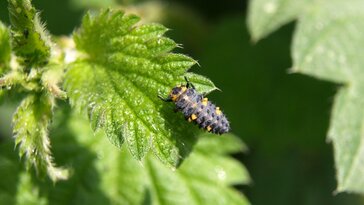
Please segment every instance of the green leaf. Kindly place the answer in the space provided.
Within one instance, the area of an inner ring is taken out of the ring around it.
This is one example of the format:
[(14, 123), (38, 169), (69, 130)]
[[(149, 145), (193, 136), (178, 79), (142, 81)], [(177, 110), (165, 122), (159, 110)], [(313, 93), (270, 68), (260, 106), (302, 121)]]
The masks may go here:
[[(226, 156), (226, 154), (238, 148), (241, 149), (245, 146), (235, 136), (227, 135), (221, 137), (228, 142), (225, 144), (214, 135), (210, 134), (204, 134), (200, 139), (196, 147), (196, 151), (190, 155), (177, 171), (172, 171), (156, 160), (152, 157), (148, 158), (145, 165), (147, 170), (152, 196), (152, 200), (154, 204), (249, 204), (245, 197), (235, 190), (228, 187), (231, 185), (246, 184), (250, 182), (248, 174), (245, 168), (238, 162)], [(222, 142), (217, 150), (210, 148), (215, 147), (210, 145), (217, 142)], [(232, 143), (236, 143), (234, 148), (232, 150)], [(206, 152), (209, 148), (211, 150)]]
[(125, 15), (119, 11), (104, 10), (92, 16), (89, 12), (84, 18), (82, 27), (74, 35), (77, 49), (85, 53), (86, 57), (71, 64), (65, 78), (65, 88), (73, 106), (83, 109), (87, 108), (92, 126), (95, 130), (103, 127), (111, 142), (119, 147), (125, 142), (132, 155), (138, 159), (142, 159), (150, 149), (163, 162), (174, 167), (179, 165), (190, 151), (196, 140), (197, 128), (183, 119), (182, 115), (173, 112), (173, 105), (161, 101), (157, 96), (158, 94), (167, 95), (175, 85), (185, 84), (184, 75), (188, 76), (200, 92), (208, 93), (216, 89), (211, 81), (201, 76), (186, 72), (196, 61), (184, 55), (169, 52), (177, 46), (172, 40), (163, 36), (168, 29), (158, 24), (135, 25), (140, 19), (133, 15)]
[(236, 137), (232, 135), (224, 135), (220, 137), (210, 134), (204, 134), (196, 145), (196, 149), (178, 169), (174, 171), (165, 167), (153, 154), (149, 154), (142, 162), (135, 161), (127, 149), (120, 150), (110, 144), (102, 132), (93, 133), (86, 119), (72, 112), (67, 108), (61, 105), (55, 115), (55, 121), (51, 130), (54, 153), (59, 164), (67, 164), (73, 166), (73, 173), (68, 180), (59, 182), (55, 184), (35, 178), (29, 172), (25, 172), (19, 164), (17, 158), (12, 149), (14, 143), (8, 142), (0, 144), (0, 174), (7, 177), (0, 181), (0, 202), (7, 204), (12, 204), (16, 201), (20, 204), (26, 204), (38, 199), (45, 204), (67, 204), (71, 205), (84, 204), (102, 205), (107, 204), (198, 204), (249, 204), (243, 195), (231, 187), (231, 185), (241, 185), (249, 182), (249, 176), (244, 166), (228, 155), (246, 149), (244, 144)]
[(32, 7), (30, 0), (8, 0), (9, 4), (8, 10), (9, 8), (11, 27), (12, 43), (12, 47), (15, 53), (20, 59), (20, 63), (24, 65), (27, 69), (33, 66), (42, 66), (46, 64), (50, 56), (51, 43), (50, 38), (44, 26), (40, 21), (39, 13), (36, 13), (35, 7)]
[(52, 116), (52, 98), (43, 94), (42, 96), (29, 94), (21, 103), (14, 114), (13, 121), (13, 130), (16, 143), (19, 148), (19, 155), (25, 157), (28, 170), (32, 166), (34, 166), (36, 170), (40, 175), (47, 174), (54, 181), (65, 179), (69, 176), (67, 170), (55, 167), (52, 158), (50, 148), (50, 143), (47, 134), (47, 129)]
[(305, 11), (308, 6), (314, 1), (312, 0), (250, 0), (248, 11), (248, 16), (247, 21), (248, 27), (252, 36), (253, 41), (257, 41), (265, 37), (272, 32), (276, 30), (288, 22), (292, 21)]
[(362, 131), (364, 123), (364, 95), (361, 94), (364, 87), (364, 77), (363, 73), (364, 59), (361, 53), (364, 43), (364, 2), (359, 0), (341, 1), (337, 0), (319, 4), (300, 20), (293, 43), (293, 54), (294, 66), (293, 70), (299, 72), (307, 74), (323, 79), (345, 84), (338, 93), (335, 100), (328, 137), (334, 146), (338, 185), (337, 191), (347, 191), (364, 193), (364, 153), (364, 136)]
[(0, 75), (1, 75), (8, 70), (10, 61), (11, 51), (10, 44), (9, 31), (7, 27), (3, 24), (0, 21)]
[[(76, 136), (78, 143), (72, 142), (72, 144), (79, 144), (88, 147), (88, 152), (92, 151), (97, 158), (83, 151), (77, 153), (78, 159), (74, 159), (75, 154), (71, 151), (68, 156), (71, 161), (75, 161), (75, 175), (70, 179), (88, 183), (69, 183), (61, 188), (56, 186), (56, 191), (51, 195), (67, 199), (63, 202), (68, 202), (69, 195), (62, 195), (72, 190), (90, 190), (90, 195), (99, 197), (94, 201), (100, 201), (104, 193), (112, 204), (234, 204), (249, 204), (243, 195), (229, 186), (245, 184), (250, 182), (249, 176), (244, 166), (227, 155), (246, 149), (244, 144), (233, 135), (224, 135), (220, 137), (210, 134), (201, 135), (194, 151), (177, 170), (171, 170), (161, 163), (153, 154), (149, 154), (142, 162), (135, 161), (127, 149), (120, 150), (109, 145), (102, 132), (98, 132), (94, 138), (87, 122), (75, 115), (68, 120), (67, 126), (62, 126), (62, 130), (69, 129), (70, 133), (65, 136)], [(88, 173), (95, 168), (100, 175), (100, 189), (104, 191), (102, 195), (92, 188), (87, 188), (89, 184), (95, 185), (97, 175)], [(80, 202), (82, 195), (76, 193), (71, 200)], [(70, 144), (63, 146), (65, 151)], [(58, 139), (64, 142), (65, 138)], [(94, 162), (90, 161), (85, 162), (93, 158)], [(82, 196), (86, 198), (90, 196), (86, 195)], [(96, 202), (92, 204), (102, 204)]]
[[(213, 135), (206, 135), (197, 143), (196, 150), (185, 161), (180, 168), (174, 171), (166, 167), (153, 155), (148, 155), (142, 165), (134, 160), (130, 153), (123, 149), (119, 152), (114, 148), (108, 148), (107, 144), (97, 147), (98, 152), (102, 157), (98, 164), (99, 170), (114, 170), (103, 176), (103, 182), (102, 186), (113, 203), (118, 204), (140, 204), (144, 203), (163, 204), (249, 204), (245, 197), (229, 186), (249, 183), (250, 179), (246, 170), (238, 161), (234, 160), (226, 155), (228, 151), (223, 153), (220, 149), (220, 153), (213, 150), (208, 153), (199, 150), (206, 150), (211, 147), (207, 145), (221, 141)], [(238, 142), (234, 145), (240, 149), (245, 146), (234, 136), (227, 135), (223, 137), (228, 143), (227, 147), (231, 147), (231, 142)], [(226, 147), (223, 142), (220, 147)], [(128, 189), (123, 188), (128, 185)]]
[[(292, 71), (307, 74), (321, 79), (343, 84), (336, 97), (332, 113), (330, 127), (328, 133), (328, 139), (333, 143), (337, 173), (338, 184), (337, 189), (338, 192), (346, 191), (351, 192), (364, 193), (364, 182), (363, 178), (364, 168), (364, 150), (362, 126), (364, 125), (364, 96), (361, 94), (364, 87), (364, 76), (362, 71), (364, 64), (364, 59), (361, 53), (364, 43), (364, 2), (360, 0), (353, 0), (345, 1), (335, 0), (333, 1), (325, 1), (305, 2), (301, 11), (296, 11), (296, 16), (299, 16), (298, 24), (295, 32), (292, 49), (293, 63)], [(273, 19), (274, 22), (269, 23), (270, 27), (283, 23)], [(263, 1), (259, 4), (269, 3), (271, 1)], [(258, 14), (253, 14), (255, 10), (250, 10), (252, 16)], [(267, 16), (261, 15), (268, 21)], [(256, 23), (252, 20), (251, 24)]]

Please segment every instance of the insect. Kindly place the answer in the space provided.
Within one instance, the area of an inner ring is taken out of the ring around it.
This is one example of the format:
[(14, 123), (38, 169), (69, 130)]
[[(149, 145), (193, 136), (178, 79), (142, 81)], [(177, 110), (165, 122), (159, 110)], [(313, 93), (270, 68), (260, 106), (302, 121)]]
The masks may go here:
[(181, 111), (185, 117), (189, 122), (193, 122), (199, 126), (199, 127), (216, 134), (221, 134), (226, 133), (230, 131), (230, 125), (226, 117), (219, 108), (209, 101), (208, 102), (208, 98), (204, 97), (204, 94), (199, 94), (195, 89), (194, 85), (185, 77), (187, 84), (174, 87), (170, 92), (167, 98), (164, 98), (160, 95), (157, 96), (165, 102), (174, 102), (176, 106), (175, 111)]

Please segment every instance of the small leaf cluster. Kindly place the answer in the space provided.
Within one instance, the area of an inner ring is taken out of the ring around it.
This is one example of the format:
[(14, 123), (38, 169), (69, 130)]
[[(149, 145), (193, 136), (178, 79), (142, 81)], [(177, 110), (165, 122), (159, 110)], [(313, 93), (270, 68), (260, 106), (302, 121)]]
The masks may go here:
[[(54, 164), (50, 149), (50, 141), (48, 135), (48, 130), (49, 124), (52, 119), (53, 108), (55, 105), (55, 98), (59, 97), (57, 91), (61, 90), (57, 84), (60, 77), (50, 78), (49, 73), (60, 68), (51, 65), (57, 62), (50, 62), (50, 38), (40, 22), (39, 17), (29, 0), (9, 0), (9, 9), (11, 24), (10, 32), (6, 27), (1, 26), (2, 32), (0, 32), (2, 41), (1, 46), (2, 58), (3, 71), (7, 71), (0, 80), (0, 86), (4, 88), (15, 90), (22, 93), (24, 98), (18, 107), (13, 117), (13, 131), (16, 144), (18, 147), (20, 156), (24, 157), (28, 168), (34, 166), (39, 175), (47, 175), (54, 181), (68, 178), (68, 170), (56, 167)], [(10, 56), (12, 50), (15, 55), (14, 65), (10, 66)]]

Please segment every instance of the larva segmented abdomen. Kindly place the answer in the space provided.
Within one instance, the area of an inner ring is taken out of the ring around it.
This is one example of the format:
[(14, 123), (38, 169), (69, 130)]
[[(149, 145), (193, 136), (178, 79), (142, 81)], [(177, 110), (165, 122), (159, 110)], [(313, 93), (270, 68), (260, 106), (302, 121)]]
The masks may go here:
[(231, 129), (228, 121), (225, 116), (218, 107), (217, 107), (212, 103), (205, 98), (203, 98), (203, 95), (199, 94), (192, 88), (188, 88), (185, 92), (181, 94), (174, 104), (176, 104), (176, 108), (182, 112), (186, 119), (195, 123), (201, 128), (205, 129), (210, 132), (218, 134), (222, 134), (227, 132)]

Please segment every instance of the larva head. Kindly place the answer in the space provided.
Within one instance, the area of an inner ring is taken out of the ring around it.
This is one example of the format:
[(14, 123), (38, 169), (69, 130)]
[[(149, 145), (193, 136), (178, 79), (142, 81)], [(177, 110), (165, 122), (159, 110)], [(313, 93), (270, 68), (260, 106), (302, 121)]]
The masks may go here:
[(169, 98), (174, 102), (177, 100), (180, 95), (184, 93), (187, 89), (188, 88), (184, 85), (180, 86), (177, 86), (173, 88), (169, 94)]

